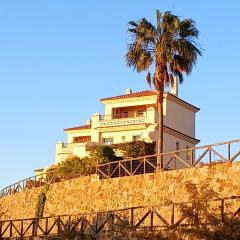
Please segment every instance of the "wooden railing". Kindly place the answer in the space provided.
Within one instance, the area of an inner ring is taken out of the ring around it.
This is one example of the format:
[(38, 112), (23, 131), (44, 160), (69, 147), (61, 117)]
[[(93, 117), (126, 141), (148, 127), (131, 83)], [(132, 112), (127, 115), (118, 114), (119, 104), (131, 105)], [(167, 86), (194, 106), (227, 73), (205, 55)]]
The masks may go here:
[[(101, 164), (96, 166), (95, 173), (99, 175), (100, 179), (106, 179), (116, 177), (131, 176), (141, 174), (152, 173), (158, 171), (167, 171), (184, 168), (199, 167), (205, 165), (210, 165), (223, 163), (237, 161), (240, 155), (240, 139), (236, 140), (199, 147), (186, 149), (155, 155), (146, 156), (139, 158), (130, 159)], [(45, 173), (22, 180), (5, 188), (0, 191), (0, 198), (2, 198), (24, 190), (45, 185), (63, 181), (67, 179), (59, 179), (53, 172), (49, 174)]]
[(200, 147), (191, 148), (165, 153), (158, 155), (151, 155), (133, 159), (123, 160), (115, 162), (111, 162), (104, 164), (98, 165), (96, 169), (96, 173), (102, 178), (110, 178), (117, 177), (130, 176), (140, 174), (144, 174), (153, 172), (158, 171), (165, 171), (174, 170), (178, 169), (185, 168), (197, 167), (205, 165), (210, 165), (223, 163), (237, 161), (240, 155), (240, 139), (236, 140), (214, 144)]
[(21, 192), (28, 189), (44, 186), (44, 185), (49, 184), (55, 183), (60, 181), (60, 180), (55, 178), (54, 172), (50, 172), (48, 173), (44, 173), (27, 178), (13, 184), (6, 187), (0, 191), (0, 198), (6, 197), (6, 196), (14, 194), (18, 192)]
[[(79, 233), (79, 235), (87, 235), (95, 239), (95, 237), (100, 236), (111, 229), (116, 229), (123, 232), (133, 232), (140, 231), (149, 233), (154, 232), (160, 232), (177, 231), (179, 226), (185, 227), (190, 225), (182, 214), (179, 206), (188, 205), (192, 203), (170, 203), (158, 205), (136, 207), (104, 212), (83, 213), (76, 215), (69, 215), (53, 216), (36, 219), (36, 218), (9, 220), (0, 221), (0, 239), (23, 239), (33, 237), (39, 237), (56, 236), (63, 232), (68, 233), (75, 231)], [(239, 201), (240, 196), (233, 196), (228, 198), (211, 200), (210, 203), (215, 202), (211, 214), (219, 216), (220, 224), (227, 216), (229, 220), (239, 219), (240, 208), (229, 211), (226, 206)]]

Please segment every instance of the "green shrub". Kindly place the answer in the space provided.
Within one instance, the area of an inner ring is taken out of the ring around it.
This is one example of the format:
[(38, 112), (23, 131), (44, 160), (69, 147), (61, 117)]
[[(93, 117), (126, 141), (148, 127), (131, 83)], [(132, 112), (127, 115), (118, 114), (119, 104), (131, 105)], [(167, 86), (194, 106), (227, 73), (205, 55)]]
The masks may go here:
[(128, 142), (124, 143), (114, 144), (113, 147), (116, 150), (120, 150), (123, 154), (123, 158), (134, 158), (141, 157), (147, 155), (151, 155), (155, 154), (155, 150), (156, 144), (155, 142), (151, 143), (148, 143), (144, 141), (135, 141), (131, 142)]
[(54, 177), (56, 181), (66, 180), (79, 177), (81, 176), (88, 175), (95, 173), (95, 168), (97, 164), (102, 164), (122, 159), (122, 157), (117, 157), (113, 149), (118, 150), (122, 151), (124, 158), (132, 158), (141, 157), (145, 155), (151, 155), (155, 153), (155, 143), (147, 143), (143, 141), (136, 141), (134, 142), (130, 142), (117, 144), (113, 145), (113, 148), (110, 146), (97, 146), (91, 149), (89, 157), (85, 157), (81, 158), (77, 156), (73, 156), (69, 157), (64, 161), (48, 169), (47, 177), (50, 179)]
[(106, 145), (104, 146), (97, 146), (93, 148), (90, 152), (90, 158), (94, 161), (99, 164), (103, 163), (107, 163), (113, 161), (115, 161), (117, 158), (114, 151), (112, 147)]
[(88, 175), (94, 173), (97, 162), (93, 159), (88, 157), (81, 158), (77, 156), (71, 156), (57, 165), (52, 167), (48, 171), (49, 174), (48, 177), (54, 173), (55, 178), (60, 180), (64, 179), (65, 180), (79, 177), (84, 175)]
[(43, 216), (44, 208), (46, 200), (46, 195), (49, 189), (49, 185), (47, 185), (49, 184), (45, 185), (41, 191), (38, 196), (38, 202), (37, 200), (36, 210), (35, 217), (38, 218), (42, 218)]

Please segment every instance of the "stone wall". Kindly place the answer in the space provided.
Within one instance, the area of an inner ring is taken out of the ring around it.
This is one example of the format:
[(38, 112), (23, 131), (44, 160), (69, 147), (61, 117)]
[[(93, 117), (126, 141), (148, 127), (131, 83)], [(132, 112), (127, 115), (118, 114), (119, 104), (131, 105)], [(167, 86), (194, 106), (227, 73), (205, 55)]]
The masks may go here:
[[(176, 203), (189, 201), (189, 196), (185, 187), (187, 182), (191, 182), (197, 184), (201, 184), (208, 180), (214, 191), (218, 192), (221, 197), (227, 197), (236, 195), (240, 196), (240, 186), (239, 182), (240, 172), (240, 163), (227, 163), (217, 165), (210, 167), (207, 166), (203, 167), (162, 172), (152, 174), (138, 175), (130, 177), (115, 178), (111, 179), (99, 180), (98, 176), (94, 175), (71, 180), (51, 185), (47, 194), (47, 200), (45, 206), (44, 215), (48, 216), (68, 214), (78, 214), (84, 212), (91, 212), (113, 210), (141, 206), (160, 204), (169, 200)], [(42, 188), (37, 188), (12, 195), (0, 200), (1, 210), (4, 214), (1, 219), (11, 218), (12, 219), (34, 217), (38, 195)]]
[(35, 216), (37, 202), (38, 200), (38, 196), (41, 191), (42, 187), (38, 187), (40, 188), (35, 188), (30, 190), (26, 190), (20, 193), (17, 193), (13, 195), (8, 196), (2, 199), (0, 199), (0, 218), (3, 219), (16, 219), (27, 218), (31, 218)]

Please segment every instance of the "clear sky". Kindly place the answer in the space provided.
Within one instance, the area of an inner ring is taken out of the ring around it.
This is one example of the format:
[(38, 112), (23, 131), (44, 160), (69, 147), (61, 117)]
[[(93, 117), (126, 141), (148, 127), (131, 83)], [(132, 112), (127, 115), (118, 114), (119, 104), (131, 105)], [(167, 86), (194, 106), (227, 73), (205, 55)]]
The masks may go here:
[(239, 0), (226, 1), (222, 0), (200, 1), (180, 0), (130, 0), (115, 1), (43, 0), (9, 0), (0, 2), (0, 109), (1, 113), (0, 126), (0, 171), (0, 186), (2, 187), (25, 177), (33, 175), (33, 170), (52, 164), (54, 160), (55, 144), (57, 140), (66, 140), (62, 129), (84, 124), (93, 112), (103, 112), (103, 106), (98, 102), (100, 98), (121, 94), (129, 87), (136, 91), (147, 89), (144, 75), (138, 74), (127, 68), (124, 62), (124, 56), (126, 52), (127, 28), (128, 21), (144, 17), (155, 22), (155, 12), (157, 8), (161, 11), (169, 10), (183, 18), (194, 18), (201, 33), (199, 40), (205, 50), (192, 74), (180, 88), (180, 97), (202, 109), (197, 115), (196, 136), (204, 144), (240, 138), (239, 115), (239, 93), (240, 85), (239, 72), (240, 66), (239, 21), (240, 4)]

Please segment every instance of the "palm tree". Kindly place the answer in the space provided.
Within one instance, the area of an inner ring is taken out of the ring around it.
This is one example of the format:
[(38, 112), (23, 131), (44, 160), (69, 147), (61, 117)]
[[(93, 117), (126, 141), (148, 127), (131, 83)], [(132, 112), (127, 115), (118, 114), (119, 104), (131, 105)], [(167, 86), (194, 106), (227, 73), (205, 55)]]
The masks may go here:
[[(155, 26), (144, 18), (139, 21), (130, 21), (128, 31), (131, 37), (131, 43), (128, 44), (128, 50), (125, 57), (127, 65), (138, 72), (146, 71), (147, 73), (146, 79), (151, 89), (151, 83), (152, 81), (158, 97), (158, 121), (159, 129), (157, 150), (158, 154), (163, 153), (163, 110), (164, 92), (167, 86), (173, 86), (176, 80), (181, 84), (185, 78), (183, 74), (190, 75), (193, 67), (196, 64), (198, 55), (201, 55), (201, 51), (198, 47), (198, 43), (196, 41), (199, 32), (195, 26), (195, 22), (191, 19), (185, 19), (181, 21), (178, 16), (173, 15), (169, 10), (162, 15), (158, 9), (156, 12), (157, 22), (156, 26)], [(153, 64), (155, 66), (153, 77), (151, 77), (150, 68)], [(161, 168), (162, 161), (161, 158), (158, 162), (158, 166)]]

